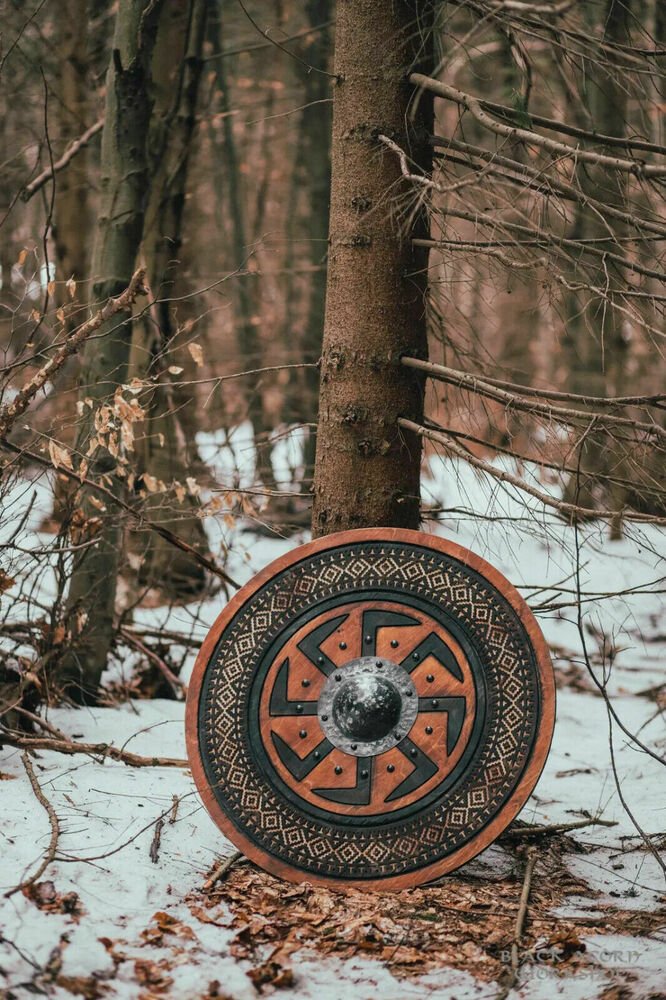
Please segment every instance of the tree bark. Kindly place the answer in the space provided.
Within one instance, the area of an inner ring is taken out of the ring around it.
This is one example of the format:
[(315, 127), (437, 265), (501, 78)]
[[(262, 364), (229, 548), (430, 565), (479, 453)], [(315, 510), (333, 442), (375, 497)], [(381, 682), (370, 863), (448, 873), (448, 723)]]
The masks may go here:
[[(565, 349), (568, 360), (568, 389), (575, 393), (602, 396), (626, 395), (625, 379), (628, 345), (625, 335), (623, 314), (615, 305), (619, 293), (626, 283), (622, 269), (611, 260), (598, 258), (599, 265), (585, 268), (583, 276), (589, 283), (606, 290), (608, 301), (593, 293), (572, 291), (567, 294)], [(626, 477), (627, 470), (621, 451), (623, 446), (605, 432), (591, 432), (579, 450), (581, 467), (585, 468), (586, 475), (570, 477), (565, 490), (565, 499), (582, 507), (620, 509), (625, 499), (625, 490), (618, 485), (604, 489), (593, 473)], [(622, 72), (622, 66), (605, 66), (609, 55), (606, 51), (600, 64), (586, 63), (585, 102), (592, 127), (601, 134), (620, 136), (625, 135), (628, 109), (627, 79)], [(609, 171), (602, 165), (585, 164), (580, 171), (580, 184), (584, 192), (606, 204), (623, 209), (626, 203), (627, 175), (618, 171)], [(596, 239), (598, 248), (613, 252), (617, 250), (617, 242), (627, 231), (626, 225), (610, 218), (604, 220), (582, 205), (578, 210), (575, 230), (577, 238)], [(603, 37), (608, 42), (623, 45), (630, 43), (631, 0), (607, 0), (603, 16)], [(616, 522), (611, 527), (611, 537), (621, 537), (621, 525)], [(590, 20), (596, 16), (596, 7), (586, 4), (586, 12)], [(581, 274), (573, 276), (572, 284), (576, 284)]]
[[(130, 282), (142, 237), (148, 177), (145, 146), (152, 105), (149, 95), (151, 57), (155, 42), (160, 3), (149, 3), (145, 0), (126, 0), (118, 6), (110, 63), (106, 80), (105, 123), (102, 136), (99, 224), (93, 253), (91, 306), (121, 292)], [(112, 642), (117, 578), (123, 555), (123, 522), (111, 511), (104, 518), (96, 545), (75, 556), (66, 607), (73, 636), (71, 650), (63, 659), (61, 677), (71, 696), (79, 701), (94, 701)], [(85, 455), (95, 431), (93, 412), (113, 398), (116, 388), (127, 380), (131, 338), (131, 310), (105, 323), (94, 342), (88, 342), (83, 357), (80, 394), (87, 416), (80, 426), (76, 447)], [(88, 476), (95, 479), (107, 475), (115, 490), (122, 491), (121, 480), (114, 476), (117, 461), (106, 448), (98, 444), (90, 454)], [(84, 513), (90, 517), (100, 514), (85, 492), (81, 493)], [(85, 404), (86, 398), (92, 401), (93, 411)]]
[[(195, 441), (188, 438), (180, 413), (194, 403), (190, 394), (184, 398), (173, 389), (167, 368), (177, 360), (179, 323), (185, 306), (168, 301), (182, 291), (182, 228), (190, 148), (195, 122), (206, 17), (206, 0), (174, 0), (162, 9), (152, 66), (154, 104), (148, 141), (149, 195), (144, 229), (143, 252), (151, 288), (157, 300), (151, 313), (133, 327), (132, 370), (140, 377), (149, 374), (158, 380), (145, 406), (147, 413), (141, 442), (137, 449), (137, 474), (149, 474), (169, 487), (174, 481), (184, 485), (197, 458)], [(202, 567), (154, 533), (142, 534), (138, 547), (142, 557), (138, 575), (140, 585), (154, 586), (173, 599), (200, 594), (206, 580)], [(149, 493), (145, 502), (149, 519), (161, 523), (200, 551), (207, 551), (207, 541), (201, 520), (193, 511), (189, 493), (180, 505), (167, 499), (162, 492)]]
[(387, 135), (407, 151), (417, 170), (429, 170), (431, 163), (426, 137), (432, 129), (432, 103), (427, 94), (417, 94), (406, 78), (420, 57), (422, 67), (431, 63), (432, 38), (429, 5), (398, 0), (388, 5), (378, 0), (361, 0), (353, 4), (338, 4), (336, 28), (331, 208), (325, 328), (320, 378), (319, 421), (314, 486), (313, 532), (316, 537), (333, 531), (370, 526), (417, 527), (419, 523), (421, 442), (415, 434), (397, 427), (398, 416), (422, 422), (424, 383), (399, 363), (401, 355), (413, 352), (418, 358), (427, 358), (426, 308), (427, 258), (425, 251), (413, 249), (410, 237), (428, 232), (425, 211), (412, 184), (402, 177), (399, 160), (377, 137)]
[[(221, 94), (223, 166), (231, 227), (232, 267), (243, 269), (248, 256), (246, 205), (242, 188), (240, 167), (233, 127), (233, 119), (224, 56), (215, 59), (215, 70)], [(263, 354), (258, 322), (253, 304), (247, 276), (237, 275), (234, 285), (238, 353), (242, 369), (250, 370), (262, 367)], [(263, 393), (259, 379), (247, 381), (247, 414), (253, 429), (256, 460), (255, 471), (256, 479), (272, 490), (277, 489), (271, 458), (272, 450), (264, 408)], [(219, 50), (223, 51), (224, 41), (223, 1), (218, 0)]]
[[(55, 193), (53, 233), (56, 263), (55, 301), (58, 308), (63, 310), (65, 330), (69, 333), (81, 319), (68, 308), (71, 300), (66, 283), (73, 278), (77, 285), (77, 300), (85, 301), (86, 291), (83, 283), (89, 274), (89, 243), (93, 227), (90, 204), (89, 149), (84, 145), (63, 171), (54, 176)], [(59, 96), (54, 105), (59, 126), (58, 137), (60, 154), (94, 122), (87, 61), (88, 45), (88, 0), (65, 0), (56, 24), (59, 33), (58, 50), (61, 62)], [(58, 377), (58, 438), (70, 447), (74, 440), (76, 420), (75, 402), (78, 359), (73, 359)], [(62, 522), (71, 506), (72, 484), (63, 477), (57, 476), (54, 488), (53, 518), (57, 524)]]
[[(56, 256), (56, 301), (58, 306), (66, 306), (69, 300), (65, 282), (72, 276), (78, 284), (88, 276), (88, 243), (92, 220), (89, 201), (88, 148), (83, 147), (54, 181), (56, 188), (53, 232)], [(87, 0), (65, 0), (57, 24), (60, 35), (58, 46), (60, 69), (59, 99), (54, 105), (58, 116), (60, 152), (64, 152), (69, 143), (83, 133), (95, 121), (89, 110), (91, 103), (86, 59), (87, 51)]]
[[(305, 97), (302, 126), (309, 193), (306, 236), (309, 249), (309, 261), (313, 268), (310, 282), (306, 321), (302, 345), (302, 359), (309, 362), (317, 362), (321, 354), (325, 314), (327, 272), (326, 265), (331, 179), (331, 142), (332, 108), (329, 102), (332, 95), (330, 78), (323, 73), (312, 71), (306, 77)], [(319, 376), (315, 368), (304, 369), (300, 414), (303, 423), (314, 424), (317, 419), (319, 388)], [(328, 28), (322, 28), (311, 36), (312, 41), (305, 49), (304, 58), (310, 65), (322, 70), (328, 70), (331, 56), (332, 31)], [(308, 24), (313, 28), (332, 20), (332, 0), (308, 0), (307, 7)], [(303, 484), (309, 484), (314, 471), (316, 448), (316, 435), (314, 427), (308, 427), (303, 456)]]

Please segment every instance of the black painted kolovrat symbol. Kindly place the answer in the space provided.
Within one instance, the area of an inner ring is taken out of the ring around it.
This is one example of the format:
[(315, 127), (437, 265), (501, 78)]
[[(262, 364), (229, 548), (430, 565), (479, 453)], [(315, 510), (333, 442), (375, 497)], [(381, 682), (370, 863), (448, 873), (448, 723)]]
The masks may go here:
[(267, 752), (285, 784), (306, 803), (329, 809), (355, 807), (358, 813), (388, 813), (420, 797), (450, 772), (461, 755), (455, 752), (470, 734), (476, 699), (470, 668), (459, 645), (428, 614), (417, 608), (402, 611), (396, 601), (357, 601), (314, 618), (279, 650), (265, 683), (268, 690), (268, 725), (262, 729)]

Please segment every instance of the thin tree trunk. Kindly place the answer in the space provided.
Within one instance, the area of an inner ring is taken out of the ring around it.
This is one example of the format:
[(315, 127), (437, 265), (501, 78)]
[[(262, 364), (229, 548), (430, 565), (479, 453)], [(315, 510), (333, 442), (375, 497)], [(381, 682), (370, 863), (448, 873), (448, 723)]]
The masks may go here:
[[(73, 277), (78, 284), (87, 277), (89, 264), (88, 246), (92, 219), (89, 200), (88, 149), (83, 147), (64, 170), (57, 175), (53, 234), (55, 246), (57, 284), (56, 289), (57, 306), (65, 306), (70, 299), (64, 282)], [(64, 0), (57, 23), (60, 34), (58, 45), (60, 64), (59, 100), (54, 103), (59, 122), (59, 139), (63, 152), (68, 144), (95, 121), (90, 112), (90, 91), (86, 64), (87, 42), (87, 0)]]
[[(80, 313), (68, 309), (71, 299), (66, 282), (72, 279), (77, 283), (76, 296), (79, 301), (85, 301), (87, 292), (84, 282), (89, 274), (89, 244), (93, 229), (90, 203), (89, 150), (84, 146), (64, 170), (57, 175), (53, 233), (56, 263), (55, 299), (57, 308), (64, 310), (66, 330), (71, 330), (80, 320)], [(53, 106), (58, 120), (58, 138), (61, 152), (94, 121), (86, 57), (88, 50), (88, 0), (65, 0), (57, 21), (60, 68), (59, 95)], [(58, 390), (58, 438), (70, 446), (74, 440), (76, 421), (76, 383), (78, 359), (72, 359), (58, 375), (56, 386)], [(65, 518), (71, 506), (72, 483), (64, 477), (57, 476), (54, 488), (53, 518), (58, 524)]]
[[(306, 76), (305, 105), (303, 113), (303, 133), (305, 140), (305, 162), (308, 175), (309, 195), (307, 230), (310, 263), (314, 269), (311, 276), (306, 322), (301, 353), (304, 361), (318, 361), (321, 354), (325, 314), (326, 288), (326, 265), (331, 179), (330, 149), (331, 145), (332, 107), (330, 100), (332, 94), (331, 79), (320, 72), (312, 71)], [(310, 65), (322, 70), (329, 70), (332, 42), (332, 31), (328, 28), (322, 28), (311, 36), (312, 40), (305, 50), (304, 58)], [(317, 419), (319, 388), (319, 375), (316, 369), (305, 369), (301, 413), (302, 421), (313, 425)], [(328, 22), (332, 18), (333, 0), (308, 0), (307, 8), (308, 22), (312, 28)], [(314, 471), (316, 437), (315, 428), (309, 426), (303, 455), (304, 483), (309, 484)]]
[[(132, 369), (140, 376), (148, 373), (158, 381), (146, 406), (147, 417), (137, 455), (139, 476), (146, 473), (169, 487), (174, 481), (184, 486), (197, 456), (195, 441), (189, 440), (179, 414), (194, 401), (176, 396), (168, 370), (179, 347), (179, 323), (172, 300), (180, 287), (182, 227), (190, 151), (202, 65), (201, 59), (206, 19), (206, 0), (174, 0), (162, 9), (152, 66), (152, 76), (155, 98), (149, 136), (150, 195), (146, 211), (143, 249), (150, 285), (157, 300), (153, 312), (133, 328)], [(138, 583), (153, 586), (174, 599), (199, 593), (205, 584), (205, 573), (196, 562), (154, 533), (140, 536), (141, 563)], [(193, 512), (189, 494), (174, 508), (161, 492), (149, 493), (145, 503), (151, 519), (168, 527), (195, 548), (206, 551), (207, 542), (201, 519)], [(178, 306), (180, 319), (184, 307)]]
[[(91, 306), (119, 293), (129, 284), (142, 238), (148, 174), (145, 149), (152, 104), (149, 96), (150, 70), (160, 4), (139, 0), (126, 0), (118, 6), (110, 64), (106, 80), (105, 123), (102, 136), (99, 226), (93, 254)], [(67, 603), (73, 646), (62, 662), (62, 678), (72, 697), (85, 701), (94, 699), (112, 642), (118, 571), (123, 559), (123, 523), (114, 512), (106, 513), (96, 544), (75, 555)], [(116, 316), (101, 328), (96, 339), (88, 342), (83, 356), (81, 396), (87, 416), (81, 424), (77, 444), (83, 455), (94, 442), (94, 417), (84, 400), (91, 399), (95, 411), (112, 401), (117, 387), (127, 381), (131, 339), (131, 313)], [(105, 474), (120, 492), (120, 480), (115, 476), (116, 460), (108, 449), (98, 444), (90, 454), (88, 476), (97, 479)], [(84, 492), (82, 499), (83, 511), (90, 517), (100, 514)]]
[[(625, 276), (615, 263), (600, 258), (601, 266), (586, 271), (586, 281), (607, 291), (608, 301), (586, 292), (569, 291), (566, 302), (566, 333), (565, 346), (569, 361), (569, 390), (575, 393), (604, 396), (625, 394), (625, 377), (628, 345), (625, 337), (623, 313), (615, 305), (619, 293), (625, 284)], [(603, 491), (594, 473), (623, 477), (626, 473), (620, 445), (608, 433), (594, 432), (588, 435), (580, 450), (580, 464), (587, 474), (570, 478), (565, 491), (565, 499), (585, 507), (621, 508), (625, 498), (625, 490), (617, 485)], [(627, 82), (617, 67), (606, 67), (605, 62), (609, 57), (605, 51), (602, 64), (586, 66), (586, 105), (594, 128), (602, 134), (620, 136), (625, 134), (628, 108)], [(609, 171), (602, 166), (586, 165), (580, 170), (580, 183), (584, 192), (610, 205), (623, 209), (626, 202), (626, 174)], [(618, 239), (626, 234), (626, 225), (611, 219), (601, 220), (597, 215), (582, 207), (577, 213), (576, 234), (578, 238), (598, 239), (598, 248), (616, 251)], [(631, 0), (607, 0), (603, 16), (603, 36), (606, 42), (624, 45), (630, 42)], [(621, 525), (617, 522), (611, 526), (611, 537), (621, 536)], [(590, 18), (594, 17), (596, 8), (589, 6), (588, 11)]]
[(417, 58), (428, 66), (432, 42), (426, 4), (397, 0), (389, 5), (379, 0), (365, 0), (355, 4), (338, 4), (335, 40), (335, 71), (330, 238), (325, 329), (321, 371), (319, 419), (314, 488), (313, 533), (317, 535), (364, 526), (417, 527), (419, 523), (421, 445), (416, 436), (397, 427), (399, 415), (420, 422), (423, 415), (423, 380), (412, 376), (400, 363), (400, 356), (408, 352), (427, 358), (426, 313), (427, 257), (412, 247), (410, 236), (428, 231), (423, 209), (412, 215), (418, 193), (402, 176), (397, 157), (377, 139), (382, 133), (400, 144), (421, 169), (430, 169), (430, 155), (425, 138), (432, 129), (432, 106), (425, 94), (416, 95), (406, 79)]
[[(221, 101), (224, 162), (224, 169), (231, 225), (231, 242), (233, 250), (233, 266), (240, 269), (245, 265), (248, 254), (248, 248), (245, 204), (240, 182), (240, 168), (235, 140), (224, 57), (215, 60), (215, 69), (221, 93)], [(262, 349), (255, 309), (252, 302), (247, 276), (239, 275), (235, 281), (238, 352), (242, 368), (251, 370), (262, 366)], [(259, 381), (248, 380), (247, 391), (248, 416), (253, 428), (256, 459), (256, 478), (273, 491), (277, 488), (271, 458), (271, 445), (267, 434), (263, 395)], [(223, 50), (224, 34), (222, 14), (223, 3), (218, 0), (219, 50)]]

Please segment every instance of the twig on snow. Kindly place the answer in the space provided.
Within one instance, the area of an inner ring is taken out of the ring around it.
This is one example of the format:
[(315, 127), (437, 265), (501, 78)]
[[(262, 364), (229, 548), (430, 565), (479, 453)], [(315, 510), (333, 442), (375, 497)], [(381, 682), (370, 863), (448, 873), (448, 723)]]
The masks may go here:
[(161, 843), (161, 835), (164, 824), (164, 818), (160, 817), (155, 824), (155, 828), (149, 851), (150, 860), (155, 864), (157, 864), (159, 860), (159, 851)]
[(131, 766), (140, 767), (172, 767), (189, 768), (189, 763), (186, 759), (162, 757), (147, 757), (135, 754), (106, 743), (87, 743), (43, 737), (24, 736), (14, 733), (0, 732), (0, 743), (28, 750), (41, 750), (52, 751), (68, 755), (85, 754), (99, 758), (110, 758)]
[(241, 852), (236, 850), (222, 861), (217, 867), (209, 879), (207, 879), (203, 886), (203, 891), (208, 891), (219, 881), (242, 856)]
[(54, 808), (44, 794), (37, 780), (32, 764), (26, 750), (21, 758), (35, 796), (46, 811), (51, 828), (51, 834), (49, 844), (45, 856), (35, 872), (28, 878), (4, 894), (5, 898), (9, 898), (16, 893), (36, 883), (48, 866), (54, 860), (60, 833), (59, 821)]
[(547, 825), (528, 825), (511, 827), (502, 834), (501, 839), (526, 839), (565, 833), (593, 825), (608, 827), (618, 826), (617, 821), (606, 820), (593, 817), (588, 819), (566, 823)]
[(520, 944), (527, 914), (532, 878), (537, 858), (537, 848), (532, 846), (526, 849), (527, 859), (523, 883), (515, 925), (511, 950), (511, 957), (510, 964), (506, 971), (506, 977), (497, 1000), (504, 1000), (517, 982), (520, 963)]

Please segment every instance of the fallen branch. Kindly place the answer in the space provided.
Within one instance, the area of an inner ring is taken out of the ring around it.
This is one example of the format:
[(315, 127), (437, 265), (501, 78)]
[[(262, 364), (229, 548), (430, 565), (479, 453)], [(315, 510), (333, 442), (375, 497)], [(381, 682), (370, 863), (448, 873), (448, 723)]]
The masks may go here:
[(184, 759), (154, 756), (150, 757), (141, 756), (106, 743), (87, 743), (43, 737), (24, 736), (14, 733), (9, 733), (2, 731), (0, 735), (0, 745), (7, 745), (28, 750), (41, 750), (57, 752), (68, 755), (85, 754), (102, 759), (109, 758), (136, 767), (170, 767), (189, 768), (189, 762)]
[(510, 827), (502, 834), (500, 839), (528, 839), (534, 837), (551, 836), (569, 832), (591, 826), (613, 827), (618, 825), (617, 821), (606, 820), (599, 818), (592, 818), (568, 823), (545, 825), (522, 825)]
[(51, 829), (50, 841), (45, 855), (37, 870), (27, 879), (5, 893), (5, 898), (9, 898), (16, 893), (36, 883), (48, 866), (54, 860), (60, 833), (59, 822), (54, 808), (44, 794), (38, 782), (26, 750), (21, 758), (32, 788), (36, 797), (47, 813)]
[(217, 867), (209, 879), (207, 879), (203, 886), (203, 891), (209, 891), (230, 869), (242, 856), (241, 852), (237, 850), (223, 860)]
[(41, 189), (55, 174), (65, 168), (71, 161), (103, 127), (105, 119), (100, 119), (70, 144), (61, 157), (24, 187), (21, 193), (21, 199), (25, 202), (29, 201), (35, 193)]
[(15, 422), (25, 411), (34, 397), (65, 363), (69, 357), (76, 353), (90, 335), (101, 327), (103, 323), (116, 314), (129, 309), (139, 294), (147, 294), (147, 289), (144, 284), (145, 268), (139, 268), (134, 274), (127, 289), (116, 298), (109, 298), (105, 305), (90, 319), (69, 335), (53, 356), (22, 388), (11, 402), (0, 408), (0, 438), (5, 437)]
[(159, 860), (159, 851), (161, 843), (161, 835), (164, 824), (164, 819), (160, 817), (155, 824), (155, 828), (149, 851), (149, 856), (152, 863), (157, 864)]
[(532, 879), (537, 857), (536, 847), (529, 847), (527, 851), (527, 859), (523, 884), (515, 925), (511, 951), (511, 961), (500, 997), (505, 998), (517, 983), (520, 961), (519, 949), (527, 913)]

